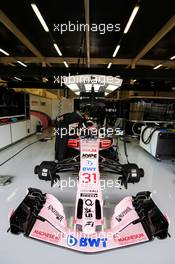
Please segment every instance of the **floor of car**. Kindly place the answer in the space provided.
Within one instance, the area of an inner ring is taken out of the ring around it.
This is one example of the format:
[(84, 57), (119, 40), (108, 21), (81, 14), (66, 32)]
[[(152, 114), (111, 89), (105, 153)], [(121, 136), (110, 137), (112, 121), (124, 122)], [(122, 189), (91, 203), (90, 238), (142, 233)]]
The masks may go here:
[[(69, 226), (72, 226), (73, 221), (74, 205), (76, 194), (76, 177), (71, 175), (71, 173), (60, 174), (62, 180), (67, 179), (67, 185), (71, 179), (73, 180), (71, 186), (65, 186), (65, 180), (63, 185), (59, 189), (58, 184), (51, 189), (50, 182), (40, 181), (33, 171), (35, 166), (45, 160), (54, 160), (54, 139), (46, 142), (40, 142), (33, 144), (7, 163), (0, 167), (0, 176), (13, 176), (12, 181), (9, 185), (4, 186), (0, 186), (0, 259), (2, 264), (8, 264), (15, 263), (22, 264), (41, 263), (42, 258), (42, 264), (69, 262), (70, 256), (74, 256), (74, 263), (91, 263), (96, 261), (99, 263), (137, 263), (148, 264), (149, 262), (154, 264), (175, 263), (175, 255), (174, 251), (175, 239), (175, 227), (170, 224), (169, 230), (171, 237), (164, 240), (160, 240), (156, 239), (151, 242), (111, 251), (108, 254), (102, 253), (95, 255), (91, 255), (84, 257), (84, 254), (78, 253), (27, 238), (22, 235), (13, 235), (6, 230), (9, 228), (8, 215), (11, 209), (16, 208), (25, 196), (28, 187), (38, 188), (45, 192), (53, 194), (64, 204)], [(168, 214), (171, 224), (175, 222), (175, 164), (171, 161), (163, 161), (159, 162), (139, 147), (136, 140), (132, 140), (128, 145), (129, 160), (136, 163), (145, 170), (145, 175), (139, 183), (129, 185), (127, 190), (118, 188), (114, 183), (111, 188), (111, 184), (107, 185), (107, 180), (111, 179), (115, 182), (117, 175), (110, 175), (106, 174), (102, 175), (104, 205), (105, 225), (109, 226), (109, 219), (112, 214), (114, 206), (123, 198), (129, 195), (134, 195), (138, 192), (148, 190), (152, 192), (153, 198), (160, 209)], [(7, 159), (28, 144), (32, 143), (36, 140), (36, 136), (32, 136), (0, 152), (0, 163)], [(122, 141), (119, 144), (119, 157), (120, 161), (125, 162)]]

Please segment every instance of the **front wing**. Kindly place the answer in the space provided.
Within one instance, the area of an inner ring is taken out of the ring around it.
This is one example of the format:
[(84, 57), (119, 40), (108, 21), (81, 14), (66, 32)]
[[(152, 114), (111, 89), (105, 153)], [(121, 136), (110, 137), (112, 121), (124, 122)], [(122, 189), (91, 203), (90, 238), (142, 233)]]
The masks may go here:
[(152, 199), (149, 192), (140, 192), (135, 197), (129, 196), (116, 205), (113, 216), (112, 216), (110, 229), (97, 231), (93, 234), (85, 234), (75, 229), (71, 229), (68, 227), (63, 207), (61, 203), (52, 195), (48, 194), (43, 194), (40, 190), (29, 188), (28, 193), (22, 202), (15, 211), (12, 212), (10, 218), (10, 231), (15, 234), (24, 233), (25, 236), (33, 238), (56, 245), (81, 252), (92, 253), (113, 249), (149, 241), (153, 240), (156, 237), (162, 239), (166, 238), (168, 235), (168, 228), (169, 224), (166, 217), (161, 212)]

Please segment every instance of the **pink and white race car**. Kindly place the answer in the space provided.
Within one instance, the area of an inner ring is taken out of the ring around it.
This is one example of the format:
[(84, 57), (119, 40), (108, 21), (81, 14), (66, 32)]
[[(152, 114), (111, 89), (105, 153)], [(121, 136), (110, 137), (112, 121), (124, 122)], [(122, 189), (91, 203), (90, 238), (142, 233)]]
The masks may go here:
[[(145, 242), (152, 240), (156, 237), (162, 239), (168, 237), (168, 228), (169, 224), (167, 219), (161, 212), (152, 199), (150, 192), (141, 192), (134, 196), (129, 196), (120, 201), (116, 206), (110, 224), (110, 228), (104, 230), (103, 204), (103, 200), (100, 182), (99, 159), (99, 151), (100, 139), (80, 139), (79, 143), (80, 151), (80, 167), (74, 218), (74, 225), (71, 229), (67, 223), (63, 205), (51, 194), (44, 194), (38, 189), (29, 188), (27, 195), (17, 209), (12, 212), (9, 220), (11, 233), (16, 234), (22, 233), (26, 236), (66, 248), (81, 252), (92, 253), (108, 250)], [(44, 172), (47, 176), (47, 167)]]
[[(55, 162), (56, 161), (44, 161), (39, 165), (35, 166), (34, 173), (37, 174), (40, 180), (51, 181), (51, 187), (60, 179), (60, 173), (69, 171), (67, 172), (73, 171), (74, 175), (78, 174), (82, 167), (83, 169), (82, 163), (84, 159), (91, 160), (92, 150), (99, 155), (94, 166), (88, 168), (90, 173), (97, 168), (101, 173), (105, 172), (112, 173), (119, 176), (118, 181), (127, 189), (128, 183), (138, 183), (144, 175), (144, 170), (134, 163), (129, 163), (129, 161), (125, 164), (120, 163), (116, 154), (116, 151), (113, 146), (113, 138), (96, 138), (89, 136), (87, 137), (81, 137), (68, 140), (67, 149), (70, 156), (63, 160)], [(82, 147), (87, 141), (87, 145), (86, 149)], [(126, 152), (126, 158), (127, 156), (127, 150)], [(124, 146), (126, 148), (125, 143)]]

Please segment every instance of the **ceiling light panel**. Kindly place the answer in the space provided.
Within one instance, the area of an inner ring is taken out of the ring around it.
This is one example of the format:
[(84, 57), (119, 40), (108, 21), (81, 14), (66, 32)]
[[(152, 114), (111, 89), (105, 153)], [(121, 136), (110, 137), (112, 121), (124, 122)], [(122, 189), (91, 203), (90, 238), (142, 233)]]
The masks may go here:
[(67, 86), (73, 91), (79, 91), (79, 88), (77, 84), (68, 84)]
[(136, 5), (133, 10), (127, 24), (124, 30), (124, 34), (128, 33), (128, 32), (130, 28), (137, 13), (140, 7), (138, 6), (140, 5)]
[(36, 15), (40, 22), (46, 32), (49, 32), (49, 29), (40, 12), (37, 6), (35, 5), (37, 4), (32, 3), (31, 6)]

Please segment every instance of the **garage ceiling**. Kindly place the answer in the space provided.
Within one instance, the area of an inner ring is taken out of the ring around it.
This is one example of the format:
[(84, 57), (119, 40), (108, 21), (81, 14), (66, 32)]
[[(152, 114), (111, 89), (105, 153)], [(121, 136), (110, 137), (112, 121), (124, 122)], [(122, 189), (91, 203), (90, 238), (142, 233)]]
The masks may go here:
[[(9, 55), (0, 52), (0, 76), (3, 78), (1, 70), (4, 66), (9, 71), (9, 67), (16, 66), (20, 70), (22, 66), (17, 62), (18, 60), (24, 63), (29, 67), (39, 67), (43, 66), (65, 68), (64, 60), (71, 71), (71, 68), (84, 68), (89, 67), (109, 70), (107, 67), (111, 61), (110, 69), (114, 70), (130, 68), (147, 69), (153, 70), (154, 67), (161, 64), (160, 68), (167, 71), (175, 69), (175, 57), (172, 59), (175, 54), (175, 1), (170, 0), (162, 1), (156, 0), (152, 1), (144, 0), (139, 1), (135, 0), (110, 0), (106, 1), (96, 0), (78, 0), (74, 1), (66, 0), (62, 1), (54, 0), (37, 0), (35, 3), (49, 28), (49, 32), (45, 31), (32, 8), (31, 4), (34, 1), (20, 0), (13, 1), (9, 0), (0, 0), (0, 49), (6, 51)], [(61, 35), (59, 31), (54, 31), (55, 25), (69, 22), (77, 24), (89, 22), (92, 24), (120, 24), (120, 32), (107, 32), (103, 35), (98, 32), (65, 32)], [(139, 5), (139, 9), (133, 22), (127, 34), (123, 34), (124, 30), (133, 10), (136, 5)], [(120, 47), (115, 57), (112, 56), (116, 48), (120, 43)], [(55, 42), (60, 50), (61, 56), (54, 46)]]

